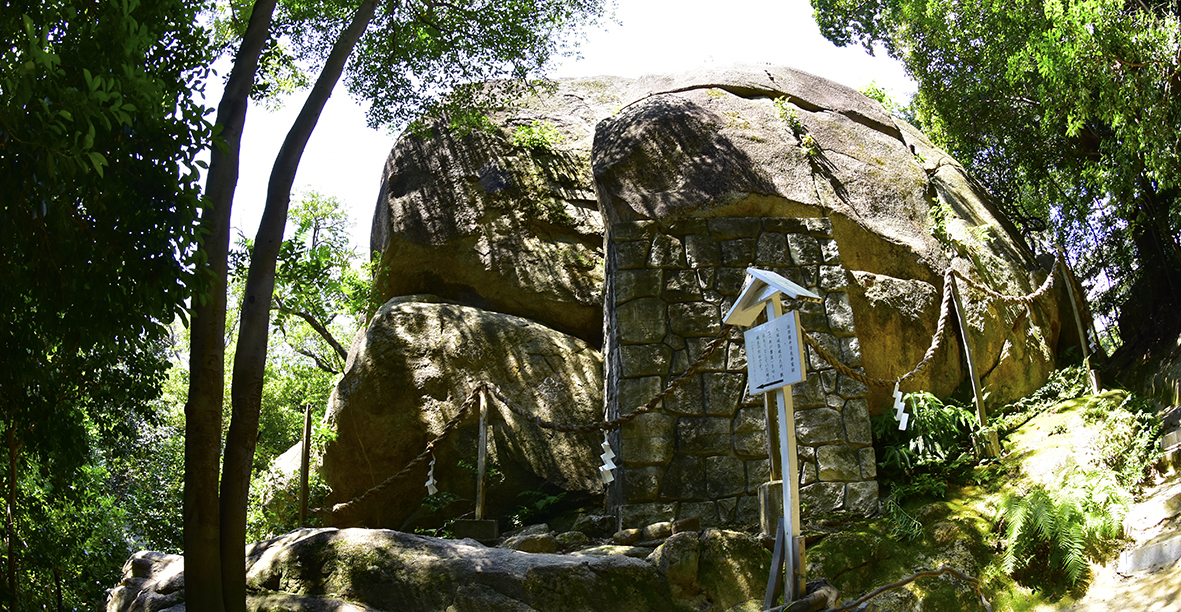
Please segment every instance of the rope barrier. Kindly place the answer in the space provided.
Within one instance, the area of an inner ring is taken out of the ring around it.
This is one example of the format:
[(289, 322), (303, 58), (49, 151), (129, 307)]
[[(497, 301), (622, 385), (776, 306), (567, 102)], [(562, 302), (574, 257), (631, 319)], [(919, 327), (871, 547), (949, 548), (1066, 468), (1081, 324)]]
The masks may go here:
[[(491, 388), (490, 383), (483, 382), (477, 385), (468, 395), (457, 414), (446, 423), (441, 433), (428, 443), (423, 451), (400, 471), (382, 482), (349, 501), (334, 505), (331, 509), (331, 513), (335, 514), (347, 511), (360, 502), (387, 489), (400, 480), (408, 476), (414, 468), (425, 461), (433, 451), (436, 445), (443, 441), (458, 425), (466, 414), (475, 406), (480, 393), (487, 391)], [(326, 508), (317, 508), (309, 511), (313, 514), (326, 514)]]

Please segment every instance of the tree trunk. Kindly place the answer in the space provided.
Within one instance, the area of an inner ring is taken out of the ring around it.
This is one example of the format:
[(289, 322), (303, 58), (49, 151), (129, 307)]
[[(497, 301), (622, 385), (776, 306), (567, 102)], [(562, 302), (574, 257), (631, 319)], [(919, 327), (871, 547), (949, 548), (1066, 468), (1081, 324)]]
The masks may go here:
[(291, 189), (300, 160), (320, 115), (354, 48), (374, 15), (378, 0), (366, 0), (358, 8), (349, 25), (338, 38), (298, 117), (283, 143), (270, 176), (267, 200), (251, 256), (240, 319), (231, 390), (232, 418), (227, 435), (221, 487), (221, 569), (227, 612), (245, 612), (245, 526), (252, 462), (258, 435), (258, 425), (277, 258), (285, 227)]
[(257, 0), (218, 109), (217, 122), (222, 128), (223, 147), (213, 147), (206, 185), (206, 204), (202, 211), (200, 225), (205, 234), (201, 247), (205, 262), (198, 272), (206, 275), (207, 295), (194, 295), (191, 322), (190, 382), (186, 408), (184, 519), (187, 607), (192, 610), (218, 612), (224, 608), (220, 561), (218, 483), (221, 443), (221, 415), (223, 405), (227, 261), (232, 203), (239, 172), (239, 154), (248, 101), (263, 48), (269, 36), (270, 21), (277, 0)]
[(6, 525), (8, 537), (8, 559), (7, 568), (9, 609), (14, 611), (19, 609), (19, 603), (16, 578), (17, 574), (16, 526), (15, 522), (17, 483), (16, 475), (17, 471), (17, 445), (15, 437), (15, 421), (10, 419), (7, 435), (9, 467), (8, 474), (9, 487), (7, 500)]

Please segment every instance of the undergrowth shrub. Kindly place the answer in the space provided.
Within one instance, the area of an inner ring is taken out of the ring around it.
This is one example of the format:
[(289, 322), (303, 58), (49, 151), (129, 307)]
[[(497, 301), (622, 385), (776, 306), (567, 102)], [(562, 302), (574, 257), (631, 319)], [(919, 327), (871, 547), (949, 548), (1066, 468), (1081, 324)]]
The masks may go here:
[(1005, 551), (1002, 557), (1002, 569), (1019, 580), (1029, 583), (1054, 583), (1064, 580), (1072, 586), (1085, 576), (1088, 569), (1088, 558), (1100, 560), (1122, 535), (1122, 521), (1131, 503), (1131, 496), (1119, 482), (1118, 476), (1110, 470), (1101, 470), (1085, 473), (1076, 469), (1070, 471), (1053, 486), (1037, 484), (1025, 490), (1007, 492), (1001, 504), (998, 519)]
[(947, 480), (957, 480), (977, 463), (970, 453), (970, 434), (975, 418), (972, 412), (952, 400), (942, 401), (930, 393), (920, 392), (904, 394), (904, 400), (911, 417), (907, 431), (900, 431), (893, 410), (872, 418), (876, 451), (879, 464), (879, 481), (886, 484), (895, 500), (899, 503), (911, 498), (926, 497), (941, 498), (946, 494)]

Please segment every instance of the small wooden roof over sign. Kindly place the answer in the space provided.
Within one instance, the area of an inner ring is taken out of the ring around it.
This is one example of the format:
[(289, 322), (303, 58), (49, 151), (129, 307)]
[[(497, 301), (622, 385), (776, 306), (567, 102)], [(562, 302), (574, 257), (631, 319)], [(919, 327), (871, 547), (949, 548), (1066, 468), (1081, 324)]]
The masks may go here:
[(733, 306), (724, 318), (724, 323), (746, 327), (751, 326), (762, 311), (764, 303), (780, 292), (789, 298), (814, 302), (822, 302), (821, 298), (813, 293), (776, 273), (751, 267), (746, 269), (747, 281)]

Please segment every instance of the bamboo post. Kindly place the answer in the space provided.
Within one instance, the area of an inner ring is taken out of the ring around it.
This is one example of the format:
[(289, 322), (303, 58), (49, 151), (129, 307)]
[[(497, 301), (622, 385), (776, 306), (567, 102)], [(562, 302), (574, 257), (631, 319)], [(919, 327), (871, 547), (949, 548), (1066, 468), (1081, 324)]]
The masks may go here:
[(487, 422), (486, 395), (483, 388), (479, 392), (479, 436), (477, 470), (477, 495), (475, 515), (475, 520), (483, 520), (484, 516), (485, 495), (484, 486), (486, 467), (487, 443)]
[(311, 432), (311, 406), (306, 404), (304, 417), (301, 459), (300, 494), (300, 506), (299, 523), (300, 527), (306, 526), (306, 521), (309, 502), (309, 486), (310, 454)]

